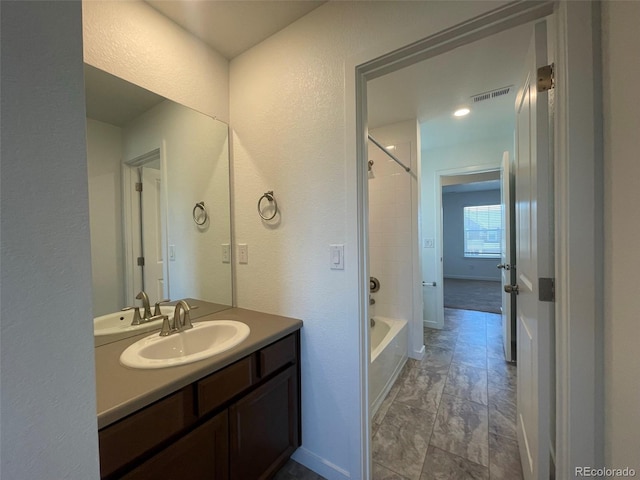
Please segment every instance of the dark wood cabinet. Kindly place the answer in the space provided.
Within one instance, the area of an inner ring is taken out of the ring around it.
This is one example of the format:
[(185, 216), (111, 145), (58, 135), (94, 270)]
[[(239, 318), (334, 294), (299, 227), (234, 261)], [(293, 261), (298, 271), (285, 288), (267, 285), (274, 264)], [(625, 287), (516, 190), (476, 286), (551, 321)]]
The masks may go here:
[(207, 376), (99, 431), (101, 478), (108, 479), (148, 480), (178, 478), (220, 480), (254, 480), (271, 478), (301, 443), (300, 402), (299, 332), (295, 332), (214, 373)]
[(122, 477), (122, 480), (154, 480), (183, 479), (196, 480), (225, 479), (229, 476), (228, 435), (228, 413), (224, 411), (179, 439)]
[(298, 381), (295, 367), (290, 367), (231, 406), (229, 410), (230, 424), (230, 471), (232, 480), (261, 479), (270, 478), (291, 455), (299, 445), (298, 430), (298, 408), (297, 399)]

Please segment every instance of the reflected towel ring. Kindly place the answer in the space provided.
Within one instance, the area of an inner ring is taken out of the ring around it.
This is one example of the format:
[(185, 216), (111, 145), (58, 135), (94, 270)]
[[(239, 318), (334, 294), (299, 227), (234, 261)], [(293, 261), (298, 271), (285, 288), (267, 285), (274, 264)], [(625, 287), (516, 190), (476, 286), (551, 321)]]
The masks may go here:
[(204, 201), (196, 203), (193, 209), (193, 219), (197, 226), (202, 226), (207, 222), (208, 218), (208, 213), (205, 207)]
[[(278, 212), (278, 208), (277, 203), (273, 194), (273, 191), (268, 191), (263, 194), (260, 198), (257, 205), (258, 212), (260, 216), (263, 220), (272, 220), (276, 216)], [(268, 199), (269, 203), (273, 203), (273, 214), (268, 217), (262, 213), (261, 203), (264, 199)]]

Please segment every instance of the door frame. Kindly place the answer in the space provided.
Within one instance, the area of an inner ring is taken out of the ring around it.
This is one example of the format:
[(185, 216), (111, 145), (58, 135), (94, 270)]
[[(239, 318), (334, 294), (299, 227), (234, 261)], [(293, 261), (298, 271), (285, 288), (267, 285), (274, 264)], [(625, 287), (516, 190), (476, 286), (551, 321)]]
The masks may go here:
[[(357, 246), (360, 379), (360, 465), (363, 478), (369, 478), (371, 470), (371, 448), (368, 397), (368, 377), (369, 341), (367, 325), (368, 256), (367, 219), (367, 81), (512, 27), (554, 15), (549, 19), (550, 45), (555, 65), (555, 118), (553, 135), (555, 232), (556, 334), (556, 393), (553, 405), (555, 416), (555, 459), (557, 478), (569, 478), (577, 465), (604, 465), (604, 397), (602, 364), (603, 358), (603, 243), (602, 126), (601, 122), (602, 100), (599, 71), (600, 53), (600, 5), (596, 2), (513, 2), (396, 50), (376, 56), (362, 54), (347, 61), (345, 65), (346, 95), (346, 158), (356, 158), (353, 168), (348, 170), (348, 180), (356, 185), (357, 192), (354, 204), (349, 209), (357, 218)], [(581, 75), (569, 76), (569, 65)], [(593, 258), (595, 262), (583, 262), (584, 258)]]

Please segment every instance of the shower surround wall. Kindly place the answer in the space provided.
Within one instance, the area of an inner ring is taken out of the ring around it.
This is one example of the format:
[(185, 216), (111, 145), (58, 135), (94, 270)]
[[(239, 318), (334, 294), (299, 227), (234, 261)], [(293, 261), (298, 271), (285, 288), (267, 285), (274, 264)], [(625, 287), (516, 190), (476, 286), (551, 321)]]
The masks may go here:
[(369, 273), (380, 281), (380, 290), (372, 295), (376, 303), (370, 307), (369, 314), (405, 320), (409, 323), (409, 356), (418, 357), (422, 354), (423, 336), (420, 318), (413, 322), (416, 311), (420, 317), (422, 311), (420, 291), (415, 291), (414, 269), (418, 269), (417, 248), (416, 213), (417, 199), (416, 162), (417, 124), (414, 120), (393, 125), (371, 130), (372, 137), (386, 146), (394, 145), (389, 151), (406, 165), (411, 167), (412, 171), (408, 173), (392, 159), (370, 141), (368, 145), (368, 158), (374, 162), (369, 173)]

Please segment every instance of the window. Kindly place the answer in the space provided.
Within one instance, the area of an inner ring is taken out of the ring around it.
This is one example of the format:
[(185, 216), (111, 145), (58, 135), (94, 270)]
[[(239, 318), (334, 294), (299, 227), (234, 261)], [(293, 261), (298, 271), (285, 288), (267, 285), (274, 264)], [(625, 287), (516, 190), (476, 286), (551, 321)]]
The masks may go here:
[(501, 252), (502, 226), (502, 209), (501, 205), (487, 205), (483, 206), (472, 206), (464, 207), (464, 257), (473, 258), (500, 258)]

